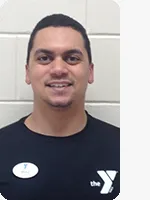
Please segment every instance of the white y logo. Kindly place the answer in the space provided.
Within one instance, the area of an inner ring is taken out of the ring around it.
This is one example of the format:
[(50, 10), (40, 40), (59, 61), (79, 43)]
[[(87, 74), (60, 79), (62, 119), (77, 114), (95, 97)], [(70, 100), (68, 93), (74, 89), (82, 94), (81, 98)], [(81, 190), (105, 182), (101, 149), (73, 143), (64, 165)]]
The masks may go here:
[(6, 200), (1, 194), (0, 192), (0, 200)]
[(109, 170), (108, 171), (104, 172), (106, 171), (97, 171), (97, 172), (104, 182), (104, 185), (100, 193), (102, 194), (106, 194), (111, 193), (113, 189), (112, 185), (115, 178), (117, 174), (117, 171)]

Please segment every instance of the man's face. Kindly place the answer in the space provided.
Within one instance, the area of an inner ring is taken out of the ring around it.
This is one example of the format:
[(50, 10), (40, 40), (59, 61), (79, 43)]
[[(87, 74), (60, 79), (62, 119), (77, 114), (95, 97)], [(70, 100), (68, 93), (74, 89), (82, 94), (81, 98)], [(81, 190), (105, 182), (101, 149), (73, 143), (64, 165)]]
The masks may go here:
[(29, 64), (26, 67), (26, 83), (31, 84), (33, 89), (34, 95), (34, 101), (38, 100), (43, 101), (54, 107), (67, 107), (74, 102), (79, 103), (84, 101), (87, 84), (93, 82), (93, 65), (89, 63), (88, 56), (86, 50), (84, 46), (84, 41), (80, 33), (71, 28), (67, 27), (50, 27), (40, 30), (36, 35), (34, 41), (33, 47), (30, 54)]

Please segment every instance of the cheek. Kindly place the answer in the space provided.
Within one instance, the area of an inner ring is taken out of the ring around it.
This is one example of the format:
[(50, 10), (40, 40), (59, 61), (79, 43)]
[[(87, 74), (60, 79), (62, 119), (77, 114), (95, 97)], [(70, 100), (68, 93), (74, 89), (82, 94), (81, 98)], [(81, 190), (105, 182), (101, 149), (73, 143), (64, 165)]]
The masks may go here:
[(31, 77), (32, 75), (32, 80), (36, 81), (40, 81), (39, 82), (43, 79), (45, 78), (43, 77), (45, 77), (47, 73), (46, 69), (39, 67), (41, 66), (37, 66), (32, 70)]
[(80, 71), (82, 72), (78, 73), (77, 83), (80, 87), (81, 89), (86, 87), (88, 83), (89, 74), (88, 71)]
[(44, 80), (45, 75), (44, 73), (37, 71), (32, 71), (31, 75), (30, 73), (31, 80), (31, 84), (33, 89), (35, 90), (39, 90), (41, 87), (42, 89), (45, 83), (45, 80), (44, 82), (45, 79)]

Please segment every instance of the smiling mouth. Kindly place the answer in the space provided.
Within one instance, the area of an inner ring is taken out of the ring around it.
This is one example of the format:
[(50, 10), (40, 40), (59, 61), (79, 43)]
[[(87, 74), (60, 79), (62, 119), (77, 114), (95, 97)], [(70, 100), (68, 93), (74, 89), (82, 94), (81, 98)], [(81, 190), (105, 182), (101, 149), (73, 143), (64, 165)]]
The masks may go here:
[(47, 86), (51, 88), (63, 88), (68, 87), (73, 85), (71, 84), (48, 84)]

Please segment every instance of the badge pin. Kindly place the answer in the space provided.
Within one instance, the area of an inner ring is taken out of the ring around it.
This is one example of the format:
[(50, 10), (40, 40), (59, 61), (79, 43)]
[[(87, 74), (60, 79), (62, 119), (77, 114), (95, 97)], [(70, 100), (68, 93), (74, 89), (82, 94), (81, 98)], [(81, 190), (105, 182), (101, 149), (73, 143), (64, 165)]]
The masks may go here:
[(12, 171), (13, 171), (13, 174), (18, 177), (23, 179), (30, 178), (31, 178), (38, 174), (39, 170), (37, 166), (35, 164), (26, 162), (24, 163), (20, 163), (15, 166)]

